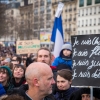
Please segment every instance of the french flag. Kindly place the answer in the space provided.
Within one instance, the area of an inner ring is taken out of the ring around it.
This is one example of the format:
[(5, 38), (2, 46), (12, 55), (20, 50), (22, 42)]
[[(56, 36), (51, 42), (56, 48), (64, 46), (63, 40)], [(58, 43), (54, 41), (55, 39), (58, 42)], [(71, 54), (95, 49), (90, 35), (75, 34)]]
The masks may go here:
[(59, 3), (58, 6), (57, 12), (56, 12), (54, 24), (51, 37), (51, 41), (54, 42), (54, 49), (53, 53), (55, 58), (58, 57), (61, 50), (62, 46), (64, 42), (63, 30), (62, 23), (62, 19), (61, 14), (63, 6), (64, 6), (63, 3)]

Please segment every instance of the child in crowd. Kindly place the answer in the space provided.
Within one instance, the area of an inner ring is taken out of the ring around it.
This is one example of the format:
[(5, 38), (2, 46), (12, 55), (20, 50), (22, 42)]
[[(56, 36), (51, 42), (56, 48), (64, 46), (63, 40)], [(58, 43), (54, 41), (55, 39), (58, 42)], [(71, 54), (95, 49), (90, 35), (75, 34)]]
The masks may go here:
[(72, 69), (72, 47), (70, 43), (67, 43), (63, 45), (60, 53), (59, 57), (55, 58), (55, 59), (52, 64), (52, 66), (56, 66), (56, 67), (61, 64), (66, 64), (66, 68), (67, 66), (71, 71)]

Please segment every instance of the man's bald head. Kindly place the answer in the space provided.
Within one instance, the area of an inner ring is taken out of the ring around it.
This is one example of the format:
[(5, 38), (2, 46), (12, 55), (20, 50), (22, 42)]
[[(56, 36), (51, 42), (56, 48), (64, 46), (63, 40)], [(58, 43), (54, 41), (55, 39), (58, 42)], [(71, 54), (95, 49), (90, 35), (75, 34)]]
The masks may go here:
[(31, 63), (27, 68), (25, 74), (26, 81), (28, 82), (28, 80), (34, 78), (38, 78), (39, 79), (42, 75), (43, 77), (43, 73), (44, 74), (49, 70), (50, 71), (51, 70), (50, 66), (45, 63), (37, 62), (33, 62), (35, 63)]

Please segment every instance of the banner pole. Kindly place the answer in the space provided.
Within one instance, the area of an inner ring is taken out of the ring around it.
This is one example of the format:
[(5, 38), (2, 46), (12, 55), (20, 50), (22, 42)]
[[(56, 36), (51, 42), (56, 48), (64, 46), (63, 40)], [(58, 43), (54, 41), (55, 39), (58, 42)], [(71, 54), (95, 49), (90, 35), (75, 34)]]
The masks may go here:
[(93, 88), (94, 87), (90, 86), (90, 100), (93, 100)]

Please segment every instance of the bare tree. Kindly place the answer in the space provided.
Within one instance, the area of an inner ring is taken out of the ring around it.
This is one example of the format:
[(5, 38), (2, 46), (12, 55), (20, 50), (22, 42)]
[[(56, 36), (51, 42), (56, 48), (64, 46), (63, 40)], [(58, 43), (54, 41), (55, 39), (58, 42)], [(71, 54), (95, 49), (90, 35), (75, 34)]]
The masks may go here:
[(0, 37), (5, 34), (6, 34), (7, 30), (6, 19), (5, 12), (6, 8), (6, 4), (4, 4), (0, 3)]

